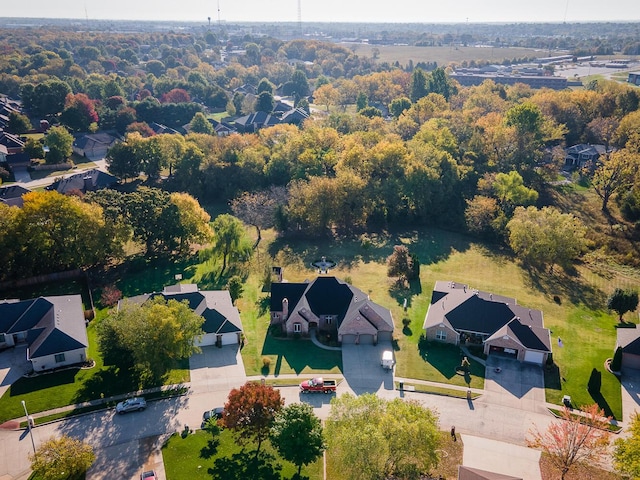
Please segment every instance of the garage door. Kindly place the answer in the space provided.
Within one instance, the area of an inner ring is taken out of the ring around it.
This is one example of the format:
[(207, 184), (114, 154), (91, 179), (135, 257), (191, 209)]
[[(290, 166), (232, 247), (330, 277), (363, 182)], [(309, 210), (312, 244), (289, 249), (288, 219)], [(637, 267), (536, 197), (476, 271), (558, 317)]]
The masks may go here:
[(238, 334), (234, 332), (230, 333), (226, 333), (222, 335), (221, 341), (222, 345), (228, 345), (237, 344), (238, 342)]
[(526, 351), (525, 354), (524, 361), (530, 363), (534, 363), (540, 365), (543, 363), (544, 353), (540, 352), (530, 351)]

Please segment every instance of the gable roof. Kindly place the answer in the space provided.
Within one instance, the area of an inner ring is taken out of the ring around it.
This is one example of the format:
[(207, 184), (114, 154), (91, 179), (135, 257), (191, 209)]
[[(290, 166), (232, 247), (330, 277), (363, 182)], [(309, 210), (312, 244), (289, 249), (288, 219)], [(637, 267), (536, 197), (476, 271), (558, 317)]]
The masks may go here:
[(7, 132), (2, 131), (0, 134), (0, 144), (4, 145), (8, 148), (22, 148), (25, 146), (25, 142), (17, 135)]
[(617, 345), (622, 348), (623, 353), (626, 353), (636, 355), (640, 355), (640, 329), (637, 328), (637, 324), (632, 328), (617, 328)]
[(289, 304), (289, 317), (296, 315), (307, 321), (315, 321), (322, 315), (335, 315), (339, 334), (362, 333), (392, 332), (394, 327), (391, 311), (371, 301), (364, 292), (332, 276), (321, 276), (308, 283), (272, 283), (271, 290), (271, 312), (281, 312), (285, 297)]
[(61, 179), (46, 187), (45, 190), (54, 190), (62, 194), (68, 193), (72, 191), (77, 190), (84, 192), (97, 190), (110, 187), (118, 182), (118, 178), (112, 175), (97, 169), (91, 169)]
[(55, 296), (19, 301), (0, 302), (0, 333), (9, 334), (23, 332), (27, 332), (28, 359), (31, 359), (88, 347), (88, 341), (81, 298), (80, 294), (67, 296)]
[(437, 281), (433, 291), (431, 301), (423, 326), (424, 329), (442, 324), (446, 325), (459, 332), (469, 332), (488, 336), (487, 341), (505, 336), (513, 338), (526, 348), (547, 352), (551, 351), (550, 333), (548, 329), (544, 328), (542, 311), (531, 309), (518, 305), (515, 299), (471, 289), (467, 285), (451, 282)]
[(119, 302), (119, 307), (126, 302), (141, 304), (151, 298), (162, 296), (166, 301), (173, 300), (180, 302), (186, 301), (190, 309), (198, 315), (202, 316), (204, 320), (202, 327), (204, 333), (213, 333), (218, 334), (236, 332), (242, 332), (242, 324), (238, 309), (233, 305), (229, 291), (225, 290), (217, 291), (199, 291), (196, 284), (179, 284), (165, 287), (163, 291), (131, 297)]
[(0, 203), (3, 203), (9, 206), (13, 206), (22, 207), (24, 202), (22, 197), (25, 193), (29, 193), (31, 191), (17, 184), (3, 187), (0, 187)]

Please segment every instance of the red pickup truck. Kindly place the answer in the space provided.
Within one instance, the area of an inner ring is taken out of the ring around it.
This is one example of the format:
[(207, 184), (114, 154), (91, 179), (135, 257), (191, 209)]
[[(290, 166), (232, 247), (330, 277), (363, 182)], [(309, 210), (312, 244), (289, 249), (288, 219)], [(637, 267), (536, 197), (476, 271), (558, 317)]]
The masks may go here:
[(325, 380), (321, 377), (317, 377), (310, 380), (304, 381), (300, 384), (300, 389), (301, 393), (308, 393), (321, 392), (327, 394), (336, 392), (336, 380)]

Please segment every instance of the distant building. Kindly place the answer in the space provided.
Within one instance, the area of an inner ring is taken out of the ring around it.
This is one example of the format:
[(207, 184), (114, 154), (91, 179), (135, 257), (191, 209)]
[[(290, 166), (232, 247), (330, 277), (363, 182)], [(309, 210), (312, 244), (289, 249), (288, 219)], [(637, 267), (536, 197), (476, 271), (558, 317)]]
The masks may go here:
[(566, 149), (565, 162), (565, 166), (572, 168), (581, 168), (588, 164), (589, 164), (593, 167), (600, 156), (607, 153), (606, 147), (603, 145), (581, 144), (577, 144)]
[(491, 80), (498, 84), (511, 85), (522, 83), (534, 88), (548, 88), (556, 90), (561, 90), (567, 88), (568, 82), (566, 78), (554, 76), (526, 75), (510, 73), (460, 73), (457, 71), (449, 75), (450, 78), (454, 79), (463, 86), (474, 86), (482, 84), (486, 80)]
[(640, 72), (631, 72), (628, 74), (628, 78), (627, 82), (636, 85), (640, 85)]
[(97, 169), (91, 169), (59, 180), (48, 186), (45, 190), (56, 191), (62, 194), (67, 194), (73, 191), (79, 191), (83, 193), (90, 191), (94, 191), (113, 186), (118, 182), (118, 178), (110, 174), (101, 171)]

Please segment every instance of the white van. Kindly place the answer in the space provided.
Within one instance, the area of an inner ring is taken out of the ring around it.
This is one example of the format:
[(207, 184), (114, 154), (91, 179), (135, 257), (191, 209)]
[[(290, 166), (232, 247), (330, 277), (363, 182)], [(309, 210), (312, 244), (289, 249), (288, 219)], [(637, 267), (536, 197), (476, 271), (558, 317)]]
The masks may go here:
[(395, 362), (393, 356), (393, 352), (389, 350), (385, 351), (384, 351), (382, 355), (381, 366), (386, 369), (392, 370), (394, 366)]

